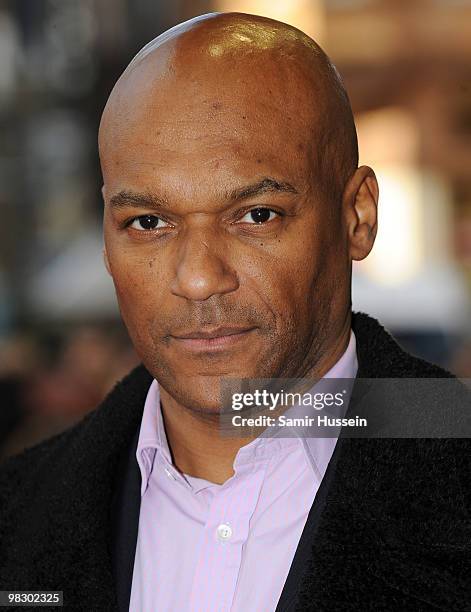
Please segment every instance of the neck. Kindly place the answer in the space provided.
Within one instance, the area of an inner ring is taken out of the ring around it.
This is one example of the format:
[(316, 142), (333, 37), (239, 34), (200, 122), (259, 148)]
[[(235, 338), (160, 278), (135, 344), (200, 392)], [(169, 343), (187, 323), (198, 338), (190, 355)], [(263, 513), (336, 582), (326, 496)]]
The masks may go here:
[(233, 465), (237, 453), (240, 448), (251, 441), (256, 437), (237, 438), (220, 435), (218, 423), (213, 421), (204, 420), (184, 406), (179, 403), (161, 387), (161, 403), (165, 430), (173, 461), (178, 470), (186, 474), (207, 480), (214, 483), (222, 484), (234, 474)]
[[(215, 483), (222, 484), (234, 474), (233, 466), (238, 450), (253, 440), (256, 436), (240, 438), (221, 436), (217, 422), (205, 420), (178, 402), (161, 387), (160, 392), (163, 418), (168, 442), (174, 464), (183, 473)], [(314, 378), (319, 378), (323, 376), (335, 365), (347, 348), (350, 336), (350, 318), (340, 333), (331, 349), (309, 374)]]

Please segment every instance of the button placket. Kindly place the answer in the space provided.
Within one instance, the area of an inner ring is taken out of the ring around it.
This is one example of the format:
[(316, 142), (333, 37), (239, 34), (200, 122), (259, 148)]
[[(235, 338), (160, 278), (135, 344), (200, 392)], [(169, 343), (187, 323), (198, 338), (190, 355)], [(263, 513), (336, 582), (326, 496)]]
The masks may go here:
[(231, 607), (235, 592), (240, 569), (243, 548), (249, 533), (249, 525), (259, 496), (267, 465), (267, 461), (257, 461), (238, 466), (235, 476), (222, 486), (215, 494), (211, 504), (192, 585), (191, 600), (193, 607), (200, 609), (215, 610), (213, 604), (217, 600), (218, 611), (228, 612)]

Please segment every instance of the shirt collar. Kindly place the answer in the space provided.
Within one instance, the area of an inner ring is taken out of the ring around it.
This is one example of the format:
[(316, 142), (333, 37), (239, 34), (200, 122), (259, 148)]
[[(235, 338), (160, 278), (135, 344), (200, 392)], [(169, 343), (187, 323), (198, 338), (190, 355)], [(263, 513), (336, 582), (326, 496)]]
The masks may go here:
[[(175, 478), (179, 476), (172, 462), (171, 454), (165, 431), (160, 403), (160, 394), (158, 382), (154, 379), (149, 389), (145, 402), (141, 424), (136, 455), (141, 474), (141, 496), (145, 492), (157, 453), (168, 470), (172, 470)], [(309, 463), (318, 481), (322, 480), (336, 443), (336, 438), (316, 438), (304, 437), (298, 438), (266, 437), (260, 436), (238, 450), (234, 464), (234, 470), (238, 466), (272, 456), (282, 449), (301, 443), (306, 454)], [(323, 378), (330, 378), (355, 379), (358, 367), (355, 334), (351, 331), (348, 347), (340, 358)], [(198, 479), (202, 483), (202, 489), (205, 481)]]

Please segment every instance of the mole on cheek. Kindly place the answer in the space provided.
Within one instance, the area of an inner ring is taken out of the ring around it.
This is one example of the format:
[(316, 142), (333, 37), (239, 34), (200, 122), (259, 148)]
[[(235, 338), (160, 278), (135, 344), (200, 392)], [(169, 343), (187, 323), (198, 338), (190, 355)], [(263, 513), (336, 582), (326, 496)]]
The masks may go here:
[(153, 260), (150, 260), (149, 263), (149, 268), (152, 268), (153, 266)]

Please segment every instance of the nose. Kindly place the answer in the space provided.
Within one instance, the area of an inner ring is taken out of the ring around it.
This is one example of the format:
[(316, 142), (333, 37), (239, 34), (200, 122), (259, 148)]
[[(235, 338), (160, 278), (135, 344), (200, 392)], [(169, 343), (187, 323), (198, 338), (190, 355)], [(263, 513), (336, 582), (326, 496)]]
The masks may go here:
[(177, 257), (176, 273), (171, 286), (171, 290), (174, 295), (195, 301), (203, 301), (215, 294), (224, 294), (237, 290), (239, 283), (236, 273), (230, 267), (225, 259), (224, 247), (214, 235), (208, 236), (209, 232), (196, 231), (188, 233), (182, 240)]

